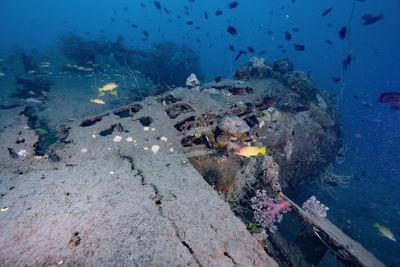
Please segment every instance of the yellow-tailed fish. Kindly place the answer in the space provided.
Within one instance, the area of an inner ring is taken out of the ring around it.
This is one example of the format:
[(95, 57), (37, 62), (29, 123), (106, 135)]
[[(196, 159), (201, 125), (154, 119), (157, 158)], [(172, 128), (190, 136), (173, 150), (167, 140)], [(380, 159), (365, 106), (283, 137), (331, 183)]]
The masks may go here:
[(90, 99), (90, 103), (91, 102), (98, 104), (105, 104), (105, 102), (103, 100), (99, 99)]
[(109, 83), (98, 89), (100, 91), (98, 92), (106, 91), (110, 91), (118, 87), (118, 85), (117, 84), (112, 82), (113, 83)]
[(376, 222), (373, 226), (376, 227), (381, 234), (391, 240), (395, 242), (397, 241), (394, 236), (390, 229), (384, 226), (383, 226)]
[(246, 146), (247, 147), (243, 147), (234, 152), (234, 154), (248, 157), (255, 156), (259, 154), (260, 153), (263, 155), (265, 155), (266, 151), (266, 147), (265, 146), (261, 148), (256, 147)]
[(115, 96), (117, 96), (117, 90), (111, 90), (110, 93), (111, 94)]
[(105, 95), (105, 92), (100, 92), (98, 95), (98, 97), (101, 97)]

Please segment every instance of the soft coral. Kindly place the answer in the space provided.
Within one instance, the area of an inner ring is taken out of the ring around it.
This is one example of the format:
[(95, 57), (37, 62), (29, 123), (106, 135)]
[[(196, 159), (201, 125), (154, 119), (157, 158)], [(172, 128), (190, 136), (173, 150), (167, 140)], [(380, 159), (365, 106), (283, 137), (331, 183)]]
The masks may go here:
[(252, 203), (252, 207), (254, 210), (255, 219), (259, 222), (264, 229), (268, 229), (271, 231), (277, 230), (277, 225), (276, 227), (275, 222), (279, 223), (282, 219), (282, 213), (284, 213), (289, 209), (290, 205), (286, 200), (280, 199), (276, 200), (271, 198), (267, 196), (265, 190), (257, 190), (256, 196), (251, 199)]

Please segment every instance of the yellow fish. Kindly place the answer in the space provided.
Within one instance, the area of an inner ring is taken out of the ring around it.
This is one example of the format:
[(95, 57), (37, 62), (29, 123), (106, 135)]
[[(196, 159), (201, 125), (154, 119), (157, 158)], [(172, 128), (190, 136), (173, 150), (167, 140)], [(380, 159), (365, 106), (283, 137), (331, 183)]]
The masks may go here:
[(266, 151), (266, 147), (265, 146), (261, 148), (256, 147), (246, 146), (247, 147), (243, 147), (234, 152), (234, 154), (248, 157), (255, 156), (259, 154), (260, 153), (263, 155), (265, 155)]
[(91, 102), (98, 104), (105, 104), (105, 102), (103, 100), (99, 99), (90, 99), (90, 103)]
[(98, 92), (107, 91), (111, 91), (119, 86), (115, 83), (109, 83), (98, 89), (100, 91)]
[(397, 241), (394, 236), (390, 229), (386, 227), (381, 225), (376, 222), (373, 226), (376, 227), (381, 234), (391, 240), (395, 242)]

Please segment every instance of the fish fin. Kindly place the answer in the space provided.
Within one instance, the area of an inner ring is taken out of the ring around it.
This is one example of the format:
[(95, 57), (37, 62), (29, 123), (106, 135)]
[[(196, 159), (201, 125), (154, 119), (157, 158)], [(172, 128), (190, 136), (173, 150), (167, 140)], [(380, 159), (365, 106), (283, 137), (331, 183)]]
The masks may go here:
[(267, 154), (266, 153), (266, 146), (262, 147), (260, 150), (259, 148), (259, 153), (261, 153), (263, 155)]

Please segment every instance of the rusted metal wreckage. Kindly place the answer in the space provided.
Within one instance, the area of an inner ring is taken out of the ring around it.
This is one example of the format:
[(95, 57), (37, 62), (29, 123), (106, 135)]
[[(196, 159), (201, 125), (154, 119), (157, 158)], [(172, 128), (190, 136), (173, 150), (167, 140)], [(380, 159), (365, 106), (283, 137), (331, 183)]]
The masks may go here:
[[(329, 251), (346, 266), (385, 266), (360, 244), (344, 233), (327, 219), (314, 216), (306, 212), (295, 203), (282, 193), (280, 193), (281, 197), (288, 201), (291, 205), (290, 215), (300, 223), (302, 227), (294, 241), (289, 242), (277, 232), (269, 234), (268, 240), (274, 248), (274, 252), (278, 251), (280, 262), (292, 266), (315, 266), (319, 264), (327, 251)], [(211, 155), (215, 153), (221, 143), (218, 133), (217, 125), (219, 120), (226, 115), (239, 116), (244, 119), (250, 124), (257, 124), (258, 113), (268, 109), (275, 101), (269, 101), (269, 98), (262, 97), (260, 101), (252, 100), (253, 104), (245, 103), (241, 106), (230, 106), (229, 110), (220, 107), (216, 108), (205, 107), (201, 108), (192, 101), (183, 100), (180, 96), (169, 93), (154, 100), (164, 107), (163, 108), (171, 121), (165, 123), (172, 123), (177, 131), (177, 138), (180, 138), (181, 147), (180, 152), (185, 153), (189, 159), (195, 155)], [(81, 127), (93, 125), (104, 117), (113, 114), (121, 118), (132, 116), (143, 108), (139, 103), (126, 106), (110, 112), (82, 121)], [(252, 94), (254, 90), (250, 87), (238, 87), (227, 85), (223, 88), (233, 95)], [(267, 246), (264, 242), (264, 248), (273, 257), (277, 256)], [(111, 131), (118, 126), (118, 122), (112, 127)], [(234, 142), (239, 142), (241, 137), (237, 137)], [(236, 88), (246, 88), (241, 90)]]

